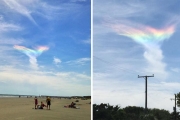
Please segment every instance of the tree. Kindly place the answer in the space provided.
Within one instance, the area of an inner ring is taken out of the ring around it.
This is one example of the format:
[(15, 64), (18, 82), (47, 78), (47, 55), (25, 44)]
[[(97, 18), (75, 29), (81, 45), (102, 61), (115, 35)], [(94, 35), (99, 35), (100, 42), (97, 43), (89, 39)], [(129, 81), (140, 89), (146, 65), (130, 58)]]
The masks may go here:
[[(99, 105), (93, 104), (93, 120), (171, 120), (174, 114), (173, 113), (170, 115), (169, 111), (165, 110), (155, 109), (148, 109), (148, 114), (145, 114), (144, 110), (146, 110), (142, 107), (132, 106), (128, 106), (122, 109), (120, 106), (116, 105), (117, 106), (112, 106), (108, 104), (104, 104), (102, 103)], [(176, 120), (179, 120), (179, 112), (177, 116), (178, 119)]]
[(176, 94), (177, 104), (178, 107), (180, 107), (180, 92)]
[(139, 120), (156, 120), (156, 117), (152, 114), (148, 114), (144, 115), (141, 115)]
[(93, 104), (93, 120), (126, 120), (125, 117), (126, 116), (124, 111), (121, 109), (120, 108), (118, 105), (114, 106), (108, 105), (110, 104), (105, 104), (101, 103), (100, 105)]
[[(170, 115), (170, 120), (174, 120), (175, 116), (175, 112), (172, 112)], [(180, 112), (176, 112), (176, 120), (180, 120)]]
[(156, 117), (154, 118), (157, 118), (159, 120), (169, 120), (170, 119), (170, 115), (169, 111), (162, 109), (161, 110), (159, 109), (153, 108), (155, 109), (151, 109), (148, 111)]
[(127, 120), (139, 120), (140, 113), (141, 114), (145, 113), (144, 112), (144, 108), (135, 106), (128, 106), (122, 109), (125, 111)]

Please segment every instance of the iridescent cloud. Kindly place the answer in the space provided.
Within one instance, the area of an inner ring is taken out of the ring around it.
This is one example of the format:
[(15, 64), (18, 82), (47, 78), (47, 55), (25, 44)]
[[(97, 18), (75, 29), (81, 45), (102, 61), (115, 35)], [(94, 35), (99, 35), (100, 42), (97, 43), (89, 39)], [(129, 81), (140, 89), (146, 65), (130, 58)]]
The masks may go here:
[(165, 69), (166, 65), (162, 60), (163, 58), (162, 49), (161, 51), (159, 42), (160, 43), (166, 39), (168, 39), (172, 36), (175, 31), (176, 24), (172, 24), (168, 26), (163, 27), (160, 29), (158, 29), (144, 25), (131, 22), (124, 23), (126, 24), (121, 23), (107, 24), (105, 24), (118, 34), (124, 36), (128, 37), (132, 39), (136, 42), (143, 45), (145, 49), (144, 56), (144, 57), (148, 62), (148, 68), (145, 68), (145, 71), (148, 72), (152, 73), (156, 73), (156, 75), (163, 76), (161, 75), (166, 76), (163, 78), (167, 78), (165, 77), (169, 75), (168, 74)]
[(38, 67), (37, 61), (36, 57), (37, 57), (43, 53), (43, 52), (48, 50), (50, 48), (46, 46), (39, 46), (35, 49), (37, 50), (30, 49), (23, 46), (15, 45), (14, 44), (14, 48), (25, 54), (29, 57), (29, 60), (33, 68), (37, 69)]
[(157, 29), (147, 26), (142, 26), (142, 25), (135, 27), (133, 27), (121, 24), (113, 24), (115, 25), (110, 25), (110, 27), (120, 35), (126, 36), (131, 38), (137, 42), (140, 43), (144, 44), (149, 43), (157, 43), (166, 39), (170, 38), (170, 36), (174, 33), (175, 29), (175, 25), (170, 25), (172, 26), (165, 27), (161, 29)]

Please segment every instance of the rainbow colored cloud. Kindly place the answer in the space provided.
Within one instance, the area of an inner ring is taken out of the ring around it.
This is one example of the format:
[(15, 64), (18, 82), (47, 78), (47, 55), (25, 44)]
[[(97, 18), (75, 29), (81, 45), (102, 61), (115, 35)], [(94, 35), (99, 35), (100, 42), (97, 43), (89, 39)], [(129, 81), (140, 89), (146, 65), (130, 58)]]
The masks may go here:
[(35, 50), (24, 47), (25, 46), (14, 45), (14, 47), (15, 49), (20, 51), (21, 52), (25, 54), (29, 57), (29, 60), (31, 64), (32, 68), (33, 68), (37, 69), (38, 67), (37, 61), (36, 57), (40, 56), (43, 52), (49, 50), (49, 47), (45, 46), (38, 46)]
[(121, 24), (111, 24), (110, 26), (117, 34), (129, 37), (136, 41), (136, 42), (144, 44), (151, 43), (157, 43), (166, 39), (170, 38), (173, 33), (174, 33), (175, 29), (175, 25), (171, 25), (167, 27), (165, 27), (162, 29), (157, 29), (147, 26), (137, 25), (139, 26), (133, 27)]
[(114, 23), (111, 22), (106, 24), (106, 26), (110, 27), (113, 31), (119, 35), (128, 37), (132, 39), (136, 42), (142, 45), (145, 49), (144, 53), (144, 57), (147, 61), (148, 63), (148, 67), (146, 68), (145, 69), (146, 72), (151, 73), (156, 73), (156, 75), (163, 76), (161, 75), (166, 76), (162, 79), (166, 78), (167, 75), (168, 77), (168, 73), (166, 71), (166, 63), (165, 63), (162, 61), (164, 57), (162, 53), (162, 51), (160, 47), (161, 44), (160, 43), (165, 40), (170, 38), (173, 34), (175, 31), (176, 23), (170, 25), (166, 25), (160, 29), (158, 29), (144, 25), (128, 21), (119, 22), (114, 21)]

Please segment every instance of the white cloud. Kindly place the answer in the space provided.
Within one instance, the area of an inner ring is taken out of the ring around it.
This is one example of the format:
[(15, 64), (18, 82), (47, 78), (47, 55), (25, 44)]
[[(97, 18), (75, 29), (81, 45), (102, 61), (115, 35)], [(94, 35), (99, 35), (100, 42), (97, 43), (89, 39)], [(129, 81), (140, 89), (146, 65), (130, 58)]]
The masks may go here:
[[(28, 71), (14, 68), (9, 66), (1, 66), (0, 79), (0, 81), (2, 81), (6, 83), (6, 84), (10, 84), (13, 82), (20, 85), (20, 84), (24, 83), (29, 84), (29, 87), (31, 87), (31, 85), (38, 86), (36, 87), (41, 88), (40, 91), (42, 94), (46, 94), (47, 91), (45, 91), (50, 89), (48, 88), (51, 88), (51, 92), (50, 93), (55, 95), (90, 95), (90, 86), (82, 83), (86, 81), (90, 83), (90, 76), (85, 75), (74, 72), (43, 72), (39, 71), (29, 70)], [(64, 91), (63, 93), (60, 91)]]
[(3, 20), (3, 16), (1, 14), (0, 16), (0, 20)]
[(71, 0), (71, 2), (84, 2), (88, 0), (86, 0)]
[[(56, 6), (51, 5), (46, 2), (39, 0), (12, 0), (14, 1), (8, 0), (3, 0), (5, 4), (6, 5), (7, 5), (9, 9), (8, 9), (9, 11), (18, 13), (26, 17), (34, 24), (39, 27), (37, 22), (36, 21), (34, 16), (33, 18), (33, 14), (35, 14), (45, 18), (49, 20), (50, 19), (56, 18), (57, 15), (61, 13), (61, 11), (65, 9), (64, 7)], [(60, 5), (63, 6), (65, 5)], [(6, 7), (5, 9), (7, 9)]]
[(78, 65), (76, 64), (81, 65), (85, 65), (88, 61), (89, 63), (91, 59), (89, 58), (80, 58), (80, 59), (69, 61), (65, 62), (68, 63), (70, 65)]
[[(21, 15), (24, 16), (29, 19), (29, 21), (36, 25), (36, 26), (40, 28), (41, 23), (37, 23), (39, 22), (35, 19), (38, 17), (36, 16), (45, 18), (47, 20), (59, 20), (64, 19), (70, 16), (74, 15), (78, 15), (82, 12), (81, 9), (83, 6), (79, 4), (76, 4), (76, 1), (72, 2), (67, 2), (57, 1), (57, 3), (56, 4), (52, 3), (52, 5), (49, 1), (37, 0), (12, 0), (14, 1), (8, 0), (2, 0), (2, 2), (0, 2), (0, 7), (4, 10), (1, 12), (6, 14), (7, 11), (14, 15), (16, 17), (13, 17), (14, 21), (15, 22), (21, 18)], [(80, 2), (86, 2), (83, 0), (77, 0)], [(72, 18), (74, 19), (77, 17), (75, 16)], [(2, 17), (5, 18), (6, 18), (6, 16)]]
[(54, 57), (53, 60), (55, 64), (60, 64), (62, 61), (58, 58)]
[(14, 24), (3, 22), (1, 22), (0, 25), (0, 34), (2, 34), (2, 32), (16, 31), (18, 31), (22, 30), (22, 27)]
[(87, 39), (89, 40), (83, 40), (82, 42), (86, 44), (91, 44), (91, 39)]
[(38, 69), (38, 66), (36, 57), (32, 56), (29, 56), (30, 60), (29, 58), (29, 61), (31, 65), (32, 69)]
[(178, 73), (180, 72), (180, 69), (178, 68), (171, 68), (171, 71)]
[(153, 46), (151, 47), (144, 52), (144, 56), (147, 61), (149, 64), (147, 68), (145, 68), (146, 72), (149, 73), (153, 74), (154, 73), (157, 75), (155, 76), (161, 79), (161, 80), (165, 80), (168, 76), (168, 72), (166, 70), (166, 63), (163, 62), (162, 59), (163, 61), (163, 57), (162, 50), (158, 47), (160, 46)]
[(37, 25), (36, 21), (34, 19), (31, 15), (31, 11), (26, 8), (26, 7), (21, 4), (19, 4), (21, 3), (15, 0), (11, 1), (12, 0), (4, 0), (4, 1), (9, 7), (11, 9), (14, 11), (14, 10), (19, 13), (25, 16), (36, 25)]
[(24, 42), (24, 41), (25, 40), (21, 39), (7, 38), (3, 37), (5, 38), (2, 38), (0, 37), (0, 45), (9, 45), (20, 44)]
[[(91, 77), (84, 74), (80, 74), (75, 72), (62, 72), (63, 73), (59, 72), (55, 74), (56, 76), (63, 77), (67, 79), (71, 79), (77, 82), (77, 81), (81, 81), (82, 83), (83, 81), (90, 81), (91, 80)], [(74, 76), (74, 78), (71, 77)], [(82, 81), (82, 80), (84, 80)], [(74, 79), (75, 78), (75, 79)]]
[(62, 61), (58, 58), (54, 57), (53, 60), (54, 64), (58, 67), (59, 67), (59, 65)]

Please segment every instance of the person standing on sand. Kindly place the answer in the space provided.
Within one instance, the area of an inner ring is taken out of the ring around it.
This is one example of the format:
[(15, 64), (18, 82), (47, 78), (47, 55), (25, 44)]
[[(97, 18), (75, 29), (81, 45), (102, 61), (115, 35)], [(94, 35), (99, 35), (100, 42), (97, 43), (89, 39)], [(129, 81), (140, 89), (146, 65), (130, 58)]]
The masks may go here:
[(48, 108), (48, 106), (50, 111), (51, 100), (50, 97), (47, 97), (46, 101), (47, 105), (47, 110)]
[(34, 98), (35, 102), (35, 109), (37, 109), (38, 100), (37, 97)]
[(47, 102), (48, 98), (46, 95), (46, 103), (48, 107), (48, 100)]

